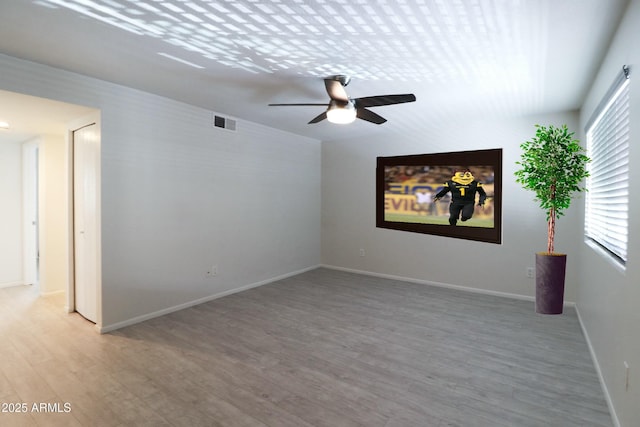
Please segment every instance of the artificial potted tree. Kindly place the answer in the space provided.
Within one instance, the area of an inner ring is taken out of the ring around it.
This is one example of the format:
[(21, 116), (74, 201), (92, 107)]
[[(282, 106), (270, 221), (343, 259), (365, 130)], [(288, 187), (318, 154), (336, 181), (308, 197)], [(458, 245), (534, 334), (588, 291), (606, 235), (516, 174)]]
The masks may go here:
[(546, 213), (547, 225), (547, 252), (536, 252), (536, 312), (543, 314), (561, 314), (563, 309), (566, 262), (566, 254), (556, 253), (554, 246), (556, 219), (562, 216), (576, 194), (586, 190), (583, 183), (585, 178), (589, 176), (586, 165), (590, 160), (585, 153), (584, 149), (574, 137), (574, 132), (570, 132), (565, 124), (561, 127), (536, 125), (536, 133), (532, 139), (521, 144), (522, 153), (520, 161), (515, 163), (521, 167), (515, 173), (516, 179), (525, 189), (534, 191), (535, 199)]

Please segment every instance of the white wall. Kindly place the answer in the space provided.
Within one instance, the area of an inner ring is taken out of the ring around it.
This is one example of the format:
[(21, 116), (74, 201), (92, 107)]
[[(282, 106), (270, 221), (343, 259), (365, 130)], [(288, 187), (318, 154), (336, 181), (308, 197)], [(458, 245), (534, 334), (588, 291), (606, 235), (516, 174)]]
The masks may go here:
[[(630, 5), (612, 45), (583, 106), (580, 122), (584, 126), (602, 97), (622, 68), (623, 63), (631, 67), (630, 94), (631, 100), (630, 143), (630, 181), (628, 263), (623, 271), (598, 251), (585, 243), (581, 245), (580, 279), (581, 285), (577, 302), (580, 315), (599, 365), (609, 397), (620, 425), (626, 427), (640, 426), (640, 266), (638, 262), (640, 258), (640, 198), (634, 186), (640, 179), (640, 171), (635, 165), (640, 164), (640, 77), (640, 51), (634, 41), (640, 40), (640, 1), (633, 0)], [(626, 392), (625, 361), (630, 365), (630, 387)]]
[(40, 233), (39, 237), (40, 253), (40, 292), (45, 295), (65, 291), (69, 280), (69, 207), (68, 166), (67, 162), (68, 150), (64, 135), (44, 135), (39, 138), (39, 214)]
[(19, 285), (23, 283), (22, 264), (22, 168), (21, 142), (14, 142), (0, 141), (0, 275), (0, 287)]
[[(532, 297), (535, 293), (534, 280), (525, 276), (526, 268), (535, 265), (535, 251), (546, 251), (546, 222), (544, 214), (533, 200), (533, 194), (522, 189), (514, 180), (515, 163), (520, 157), (519, 144), (535, 135), (535, 124), (567, 124), (571, 130), (577, 131), (577, 113), (565, 113), (545, 116), (502, 120), (466, 120), (461, 124), (452, 124), (433, 133), (412, 138), (386, 135), (368, 140), (348, 140), (323, 143), (322, 174), (323, 178), (322, 207), (323, 264), (348, 269), (471, 288), (486, 291)], [(376, 157), (398, 155), (430, 153), (493, 148), (503, 148), (503, 236), (502, 245), (376, 228), (375, 223), (375, 179)], [(568, 253), (567, 278), (565, 300), (574, 302), (577, 294), (578, 247), (581, 240), (579, 214), (583, 201), (581, 196), (558, 222), (556, 238), (556, 251)], [(365, 257), (360, 257), (359, 248), (365, 249)], [(463, 266), (457, 260), (465, 258)]]
[[(212, 112), (153, 95), (56, 69), (0, 55), (0, 88), (96, 108), (101, 111), (102, 271), (102, 317), (97, 324), (106, 330), (197, 301), (314, 267), (320, 263), (320, 142), (239, 120), (237, 133), (212, 127)], [(215, 263), (220, 274), (206, 278), (206, 271)]]

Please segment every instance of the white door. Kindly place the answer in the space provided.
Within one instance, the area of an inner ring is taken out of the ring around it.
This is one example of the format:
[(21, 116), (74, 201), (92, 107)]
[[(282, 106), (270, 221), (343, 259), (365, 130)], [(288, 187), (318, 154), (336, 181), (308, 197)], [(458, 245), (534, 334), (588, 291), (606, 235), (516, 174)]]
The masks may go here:
[(38, 142), (31, 141), (23, 144), (22, 148), (23, 156), (23, 267), (23, 276), (24, 284), (29, 285), (34, 285), (38, 283), (39, 279), (39, 272), (38, 213)]
[(98, 128), (96, 124), (92, 124), (73, 131), (73, 168), (74, 220), (74, 257), (75, 309), (85, 318), (95, 323), (97, 318), (98, 254), (98, 236), (97, 205), (99, 162), (99, 149)]

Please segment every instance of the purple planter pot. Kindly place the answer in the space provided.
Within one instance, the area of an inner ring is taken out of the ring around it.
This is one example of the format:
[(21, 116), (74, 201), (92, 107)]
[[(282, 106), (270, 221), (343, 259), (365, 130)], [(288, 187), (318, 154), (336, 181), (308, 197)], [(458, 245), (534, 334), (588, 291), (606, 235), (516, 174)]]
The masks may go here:
[(543, 314), (562, 314), (563, 310), (566, 261), (566, 254), (558, 254), (536, 253), (536, 303), (535, 305), (536, 313)]

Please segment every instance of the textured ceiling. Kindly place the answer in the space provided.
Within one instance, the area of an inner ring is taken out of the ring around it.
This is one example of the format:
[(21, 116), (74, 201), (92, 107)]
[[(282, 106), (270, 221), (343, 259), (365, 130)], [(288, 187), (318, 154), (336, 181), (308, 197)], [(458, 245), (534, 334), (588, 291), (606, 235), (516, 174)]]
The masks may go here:
[[(2, 0), (0, 7), (0, 49), (2, 53), (50, 65), (167, 96), (225, 114), (323, 140), (385, 132), (404, 132), (418, 135), (443, 122), (477, 115), (510, 116), (578, 109), (628, 1), (624, 0), (147, 0)], [(412, 92), (418, 97), (415, 103), (374, 108), (390, 121), (380, 126), (361, 121), (348, 125), (335, 125), (325, 121), (310, 126), (306, 123), (322, 111), (322, 107), (267, 107), (268, 103), (327, 101), (322, 78), (335, 74), (347, 74), (353, 78), (346, 91), (353, 97)]]

